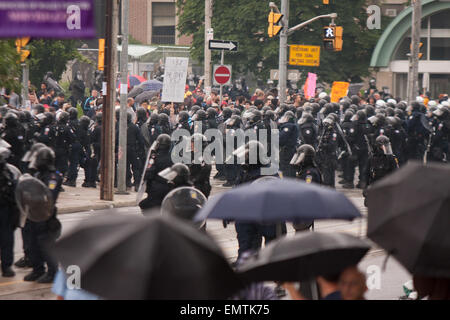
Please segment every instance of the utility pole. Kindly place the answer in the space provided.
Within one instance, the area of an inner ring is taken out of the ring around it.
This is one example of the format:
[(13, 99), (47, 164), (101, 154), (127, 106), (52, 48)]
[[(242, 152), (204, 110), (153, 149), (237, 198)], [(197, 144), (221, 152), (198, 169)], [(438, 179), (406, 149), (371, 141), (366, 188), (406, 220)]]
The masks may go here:
[(286, 99), (287, 77), (287, 63), (288, 41), (288, 33), (289, 11), (289, 0), (281, 0), (281, 14), (283, 15), (282, 19), (282, 23), (283, 27), (280, 34), (279, 62), (279, 99), (280, 103), (285, 103)]
[(204, 53), (204, 67), (205, 73), (204, 86), (206, 94), (210, 94), (211, 90), (211, 51), (209, 50), (209, 46), (208, 33), (211, 28), (212, 8), (213, 4), (213, 0), (205, 0), (205, 30)]
[(117, 183), (118, 189), (117, 194), (127, 194), (126, 187), (127, 142), (127, 93), (128, 71), (128, 45), (129, 29), (128, 25), (129, 13), (129, 0), (122, 0), (122, 38), (121, 46), (122, 48), (120, 62), (121, 68), (120, 106), (119, 135), (118, 166), (118, 171), (117, 175), (118, 185)]
[(415, 100), (418, 93), (419, 84), (418, 86), (419, 74), (418, 69), (419, 65), (420, 41), (421, 27), (421, 23), (422, 9), (421, 0), (412, 0), (413, 10), (412, 20), (411, 39), (412, 39), (411, 46), (411, 53), (409, 56), (409, 62), (408, 85), (408, 102), (411, 103)]
[(118, 5), (117, 0), (107, 1), (106, 12), (106, 33), (105, 60), (106, 90), (103, 94), (104, 101), (102, 111), (103, 117), (102, 126), (101, 149), (100, 174), (101, 174), (100, 189), (100, 199), (110, 201), (114, 201), (114, 194), (113, 190), (114, 182), (114, 145), (115, 141), (114, 126), (114, 104), (116, 92), (115, 89), (117, 47), (118, 21)]
[(27, 107), (27, 102), (29, 99), (28, 91), (29, 91), (28, 85), (29, 77), (29, 68), (27, 62), (24, 62), (21, 64), (23, 73), (22, 74), (22, 107)]

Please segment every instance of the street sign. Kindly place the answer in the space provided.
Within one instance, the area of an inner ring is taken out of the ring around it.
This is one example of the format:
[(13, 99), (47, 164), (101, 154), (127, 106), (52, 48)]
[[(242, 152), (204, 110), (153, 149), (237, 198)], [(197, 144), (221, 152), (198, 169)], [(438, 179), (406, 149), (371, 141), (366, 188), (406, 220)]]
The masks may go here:
[(209, 49), (212, 50), (222, 50), (231, 51), (235, 52), (238, 51), (238, 42), (234, 41), (226, 40), (209, 40)]
[(227, 85), (231, 84), (231, 65), (214, 65), (214, 70), (213, 74), (214, 82), (215, 85)]
[(214, 39), (214, 31), (211, 27), (210, 29), (207, 29), (206, 32), (207, 40), (209, 41)]
[(289, 45), (290, 49), (289, 62), (290, 65), (307, 66), (316, 66), (316, 67), (320, 65), (320, 46), (300, 45)]
[[(293, 69), (289, 69), (287, 79), (294, 82), (298, 82), (300, 79), (301, 74), (299, 70)], [(277, 69), (271, 69), (270, 72), (270, 80), (277, 81), (279, 80), (279, 70)]]

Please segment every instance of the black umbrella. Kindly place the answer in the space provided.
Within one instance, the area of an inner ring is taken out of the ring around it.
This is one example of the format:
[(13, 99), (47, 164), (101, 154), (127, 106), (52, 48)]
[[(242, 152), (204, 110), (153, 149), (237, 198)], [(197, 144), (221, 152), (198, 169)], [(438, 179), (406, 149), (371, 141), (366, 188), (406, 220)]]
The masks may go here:
[(410, 162), (392, 174), (379, 181), (369, 188), (367, 197), (368, 207), (368, 237), (394, 256), (409, 271), (413, 274), (436, 277), (450, 277), (450, 212), (450, 169), (448, 165), (434, 164), (424, 165), (418, 162)]
[(159, 94), (159, 92), (153, 91), (145, 91), (136, 96), (135, 101), (135, 102), (139, 104), (146, 100), (151, 100), (151, 99)]
[(89, 222), (58, 242), (54, 254), (64, 267), (75, 265), (81, 268), (81, 288), (107, 299), (224, 299), (230, 296), (240, 288), (240, 282), (225, 259), (220, 249), (210, 237), (177, 218), (160, 216), (156, 211), (155, 216), (149, 217), (111, 216)]
[(246, 281), (281, 281), (285, 282), (309, 280), (316, 276), (335, 274), (343, 271), (346, 267), (358, 264), (370, 248), (370, 245), (365, 241), (348, 234), (340, 233), (302, 232), (292, 237), (285, 237), (272, 242), (260, 251), (255, 257), (251, 258), (237, 270)]
[(358, 210), (344, 194), (328, 188), (313, 184), (309, 184), (296, 179), (272, 179), (257, 183), (246, 184), (215, 196), (206, 203), (193, 220), (201, 221), (207, 218), (212, 219), (223, 219), (250, 222), (273, 223), (285, 221), (308, 221), (314, 219), (339, 219), (352, 220), (361, 216)]

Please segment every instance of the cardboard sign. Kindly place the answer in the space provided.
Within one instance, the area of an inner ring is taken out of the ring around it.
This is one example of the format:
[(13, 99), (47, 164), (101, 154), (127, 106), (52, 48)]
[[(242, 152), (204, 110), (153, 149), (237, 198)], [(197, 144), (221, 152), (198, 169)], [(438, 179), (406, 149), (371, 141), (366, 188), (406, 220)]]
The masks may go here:
[(309, 99), (315, 97), (316, 84), (317, 80), (317, 75), (314, 73), (308, 73), (308, 77), (305, 84), (304, 88), (304, 92), (306, 99)]
[(340, 82), (334, 81), (332, 87), (331, 94), (330, 99), (331, 97), (331, 102), (336, 103), (343, 97), (347, 96), (350, 83), (346, 82)]
[(188, 64), (189, 58), (179, 57), (166, 57), (164, 77), (162, 96), (161, 101), (166, 102), (184, 102), (185, 87), (186, 83), (187, 75)]

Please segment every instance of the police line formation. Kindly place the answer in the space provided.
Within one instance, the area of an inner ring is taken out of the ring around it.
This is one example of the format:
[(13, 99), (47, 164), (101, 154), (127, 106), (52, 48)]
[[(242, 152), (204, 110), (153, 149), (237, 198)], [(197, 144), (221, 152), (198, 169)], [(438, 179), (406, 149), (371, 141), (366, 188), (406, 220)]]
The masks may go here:
[[(344, 97), (337, 103), (332, 103), (328, 95), (323, 92), (312, 99), (280, 104), (277, 99), (258, 99), (246, 104), (237, 103), (185, 106), (180, 104), (175, 111), (169, 104), (160, 104), (151, 110), (138, 106), (135, 112), (129, 106), (127, 114), (127, 165), (126, 184), (139, 192), (139, 205), (143, 211), (160, 206), (167, 195), (179, 187), (194, 187), (206, 201), (211, 191), (210, 181), (212, 164), (203, 158), (203, 151), (213, 142), (204, 135), (208, 129), (217, 129), (226, 138), (238, 131), (256, 133), (240, 145), (233, 139), (232, 160), (215, 161), (217, 173), (213, 178), (223, 181), (226, 188), (257, 180), (263, 176), (263, 169), (269, 167), (272, 154), (276, 151), (280, 169), (276, 176), (299, 178), (309, 183), (316, 183), (335, 188), (336, 172), (342, 172), (340, 183), (347, 189), (358, 188), (364, 190), (371, 184), (412, 159), (423, 161), (447, 162), (449, 155), (450, 113), (447, 97), (439, 101), (429, 101), (426, 107), (421, 97), (410, 104), (392, 99), (367, 102), (358, 96)], [(71, 107), (48, 113), (43, 105), (37, 104), (29, 111), (4, 106), (0, 107), (1, 126), (0, 155), (1, 264), (3, 277), (14, 277), (13, 264), (14, 231), (20, 224), (20, 216), (14, 193), (21, 174), (29, 174), (47, 186), (55, 203), (63, 185), (75, 186), (80, 166), (84, 171), (84, 182), (81, 187), (95, 188), (99, 178), (98, 170), (100, 158), (102, 117), (101, 108), (84, 110), (86, 114), (80, 117), (76, 108)], [(58, 265), (44, 250), (44, 244), (55, 243), (61, 232), (61, 225), (56, 216), (56, 207), (53, 207), (51, 216), (44, 221), (37, 222), (27, 219), (22, 228), (24, 257), (16, 263), (16, 267), (33, 267), (32, 272), (25, 276), (25, 281), (52, 282)], [(174, 163), (171, 152), (179, 141), (171, 138), (178, 129), (192, 134), (182, 140), (187, 143), (184, 150), (192, 154), (191, 163)], [(255, 249), (248, 239), (253, 231), (242, 225), (236, 224), (240, 255), (247, 250)], [(267, 238), (276, 238), (275, 225), (268, 225), (263, 232)], [(118, 150), (118, 128), (120, 107), (116, 107), (116, 166)], [(312, 222), (294, 225), (297, 231), (311, 228)], [(278, 145), (270, 142), (272, 131), (277, 130)], [(265, 131), (266, 141), (258, 141), (260, 134)], [(357, 183), (355, 177), (357, 167), (358, 171)], [(148, 196), (142, 200), (145, 191)], [(192, 217), (195, 212), (186, 214)]]

